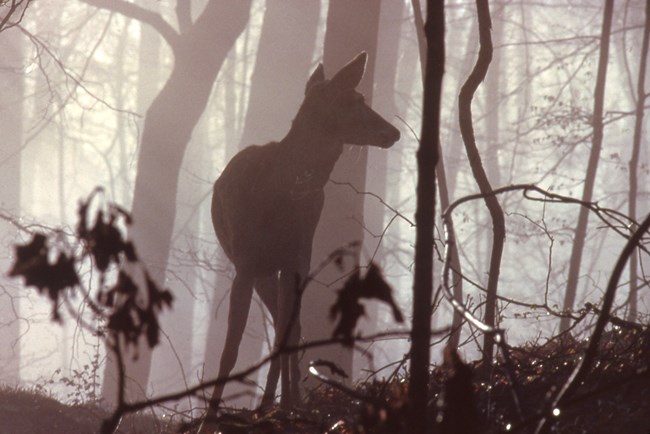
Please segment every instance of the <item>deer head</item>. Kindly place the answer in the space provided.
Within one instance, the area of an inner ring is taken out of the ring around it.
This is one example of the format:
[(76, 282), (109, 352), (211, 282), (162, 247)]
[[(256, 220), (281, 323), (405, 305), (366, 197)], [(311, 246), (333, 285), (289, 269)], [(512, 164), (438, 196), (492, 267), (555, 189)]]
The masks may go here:
[(341, 144), (363, 145), (390, 148), (400, 137), (400, 132), (365, 103), (364, 95), (355, 90), (364, 75), (367, 58), (367, 54), (363, 52), (346, 65), (331, 80), (326, 80), (321, 63), (312, 74), (306, 85), (305, 99), (297, 117), (306, 116), (309, 120), (309, 124), (321, 134)]

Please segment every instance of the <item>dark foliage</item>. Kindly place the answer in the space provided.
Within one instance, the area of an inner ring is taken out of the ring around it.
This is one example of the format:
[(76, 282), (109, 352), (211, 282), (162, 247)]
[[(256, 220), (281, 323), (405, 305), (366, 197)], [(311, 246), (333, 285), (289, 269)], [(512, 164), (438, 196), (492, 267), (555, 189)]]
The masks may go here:
[(439, 424), (441, 433), (450, 434), (456, 433), (475, 434), (481, 432), (477, 412), (472, 379), (472, 368), (463, 362), (455, 349), (447, 346), (444, 351), (444, 363), (438, 371), (437, 379), (442, 378), (443, 387), (436, 400), (436, 418), (430, 425)]
[(359, 268), (348, 278), (343, 287), (339, 292), (336, 303), (330, 309), (330, 318), (335, 319), (338, 315), (339, 319), (333, 333), (333, 338), (344, 338), (344, 345), (351, 346), (353, 342), (353, 333), (359, 318), (365, 314), (365, 308), (360, 302), (361, 298), (370, 299), (376, 299), (385, 303), (391, 307), (395, 321), (403, 323), (403, 316), (393, 299), (391, 288), (383, 277), (379, 268), (376, 264), (371, 263), (365, 276), (361, 277)]
[[(47, 234), (35, 233), (29, 243), (16, 246), (16, 260), (8, 275), (15, 277), (24, 277), (25, 285), (36, 287), (39, 293), (47, 292), (52, 304), (52, 315), (55, 320), (60, 320), (59, 306), (66, 289), (73, 290), (77, 287), (83, 287), (77, 271), (88, 258), (99, 273), (99, 284), (96, 295), (92, 296), (85, 290), (86, 299), (96, 315), (105, 320), (108, 330), (118, 336), (122, 336), (126, 343), (135, 345), (141, 336), (145, 336), (149, 346), (153, 347), (158, 343), (160, 330), (157, 315), (164, 307), (171, 307), (173, 298), (169, 290), (159, 288), (139, 261), (135, 248), (122, 232), (121, 225), (128, 227), (132, 222), (129, 213), (114, 204), (109, 204), (103, 209), (100, 205), (94, 214), (94, 219), (89, 219), (90, 208), (101, 189), (96, 189), (79, 207), (74, 249), (69, 247), (69, 251), (82, 251), (78, 256), (49, 245)], [(112, 270), (117, 270), (117, 279), (113, 285), (106, 285), (106, 276)], [(133, 279), (139, 279), (143, 283), (137, 284)], [(57, 257), (54, 263), (48, 258)], [(126, 267), (127, 262), (133, 266)]]
[[(531, 432), (545, 403), (549, 391), (562, 386), (586, 347), (586, 342), (566, 337), (552, 340), (543, 345), (531, 344), (511, 349), (514, 368), (513, 377), (518, 386), (525, 419), (520, 421), (513, 403), (511, 384), (502, 361), (496, 362), (490, 383), (477, 383), (472, 373), (481, 367), (464, 363), (455, 352), (447, 348), (443, 364), (433, 369), (430, 376), (428, 410), (422, 417), (430, 418), (431, 434), (464, 433), (518, 433)], [(615, 326), (605, 334), (600, 349), (599, 360), (577, 395), (559, 414), (554, 433), (612, 433), (647, 434), (650, 430), (650, 399), (650, 330), (626, 329)], [(311, 392), (301, 407), (288, 412), (273, 408), (254, 411), (248, 410), (233, 412), (219, 417), (219, 429), (224, 433), (254, 433), (403, 434), (408, 432), (406, 426), (409, 415), (408, 394), (408, 379), (395, 374), (390, 381), (374, 379), (358, 384), (354, 389), (354, 397), (342, 390), (324, 385)], [(192, 431), (180, 429), (184, 433)]]
[(40, 233), (35, 233), (29, 243), (16, 246), (16, 261), (9, 273), (9, 277), (23, 277), (27, 286), (35, 286), (40, 294), (46, 292), (52, 303), (52, 316), (54, 320), (59, 321), (60, 315), (58, 308), (61, 291), (76, 286), (79, 282), (79, 278), (75, 269), (75, 260), (63, 252), (59, 252), (57, 260), (52, 264), (49, 259), (49, 249), (46, 236)]

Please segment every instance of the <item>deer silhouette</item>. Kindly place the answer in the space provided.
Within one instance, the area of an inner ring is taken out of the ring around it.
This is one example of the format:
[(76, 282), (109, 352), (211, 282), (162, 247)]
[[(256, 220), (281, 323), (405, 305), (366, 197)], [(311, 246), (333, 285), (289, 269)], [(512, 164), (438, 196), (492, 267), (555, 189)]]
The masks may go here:
[[(219, 370), (219, 377), (227, 377), (234, 367), (248, 316), (254, 288), (270, 313), (274, 324), (276, 349), (298, 345), (300, 333), (299, 313), (300, 307), (300, 291), (308, 276), (314, 234), (324, 203), (324, 188), (345, 144), (391, 147), (400, 137), (399, 131), (368, 106), (356, 88), (364, 74), (367, 54), (363, 52), (346, 65), (331, 80), (326, 80), (322, 63), (317, 67), (306, 84), (305, 97), (288, 133), (282, 141), (247, 147), (234, 156), (215, 183), (212, 200), (212, 220), (217, 237), (225, 253), (234, 265), (236, 273), (231, 289), (227, 333)], [(281, 406), (287, 408), (299, 400), (298, 382), (300, 377), (297, 355), (281, 352), (280, 361), (272, 360), (262, 403), (267, 404), (273, 401), (281, 369)], [(216, 413), (222, 397), (223, 385), (217, 385), (211, 398), (209, 412)]]

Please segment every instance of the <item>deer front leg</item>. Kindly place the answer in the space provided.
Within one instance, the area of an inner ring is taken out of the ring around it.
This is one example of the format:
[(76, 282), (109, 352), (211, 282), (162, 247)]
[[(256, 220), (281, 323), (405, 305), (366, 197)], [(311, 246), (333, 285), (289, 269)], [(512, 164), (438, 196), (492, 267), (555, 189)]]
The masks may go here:
[[(231, 290), (227, 334), (220, 362), (219, 374), (219, 378), (225, 378), (230, 374), (236, 363), (239, 348), (249, 313), (251, 303), (253, 287), (253, 278), (243, 273), (238, 272), (235, 278)], [(215, 386), (210, 402), (208, 412), (208, 416), (214, 416), (220, 404), (225, 384), (223, 383)]]
[(299, 401), (298, 383), (301, 378), (297, 364), (297, 357), (296, 353), (288, 354), (285, 348), (297, 346), (299, 341), (300, 319), (300, 295), (303, 279), (299, 272), (288, 272), (283, 270), (281, 274), (278, 301), (278, 326), (276, 330), (276, 341), (282, 353), (280, 358), (281, 370), (281, 397), (280, 406), (284, 409), (288, 409)]
[[(255, 284), (256, 291), (272, 317), (273, 325), (276, 332), (276, 337), (274, 341), (274, 350), (278, 348), (277, 330), (279, 330), (278, 325), (278, 303), (279, 283), (277, 273), (269, 277), (256, 279)], [(277, 385), (280, 374), (280, 358), (276, 357), (271, 360), (266, 381), (266, 385), (260, 406), (263, 408), (271, 406), (275, 398)]]

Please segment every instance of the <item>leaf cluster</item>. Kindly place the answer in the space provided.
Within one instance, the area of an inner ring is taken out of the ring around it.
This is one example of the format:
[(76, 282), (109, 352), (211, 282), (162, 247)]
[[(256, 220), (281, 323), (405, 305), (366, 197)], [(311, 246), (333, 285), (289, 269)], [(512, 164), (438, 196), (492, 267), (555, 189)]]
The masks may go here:
[[(62, 251), (51, 245), (49, 236), (43, 233), (35, 233), (30, 241), (25, 244), (16, 246), (15, 262), (9, 274), (13, 277), (23, 277), (26, 286), (35, 287), (39, 293), (47, 293), (52, 305), (52, 318), (57, 321), (61, 320), (59, 309), (61, 300), (67, 295), (66, 290), (72, 293), (77, 289), (82, 289), (89, 305), (97, 316), (105, 322), (107, 328), (112, 335), (122, 337), (126, 343), (136, 345), (141, 336), (145, 337), (149, 346), (158, 344), (160, 329), (157, 317), (161, 309), (172, 306), (173, 297), (169, 290), (160, 288), (143, 265), (133, 244), (124, 233), (133, 222), (129, 213), (115, 204), (97, 206), (91, 217), (91, 206), (100, 189), (95, 189), (86, 200), (79, 203), (78, 222), (74, 236), (76, 251), (82, 252), (77, 255)], [(79, 270), (87, 263), (99, 273), (99, 284), (96, 294), (92, 295), (82, 285)], [(112, 285), (107, 284), (107, 275), (116, 271), (117, 277)]]
[(339, 318), (333, 333), (333, 338), (343, 338), (344, 345), (351, 346), (354, 340), (353, 333), (358, 321), (365, 313), (365, 308), (360, 302), (361, 298), (370, 299), (376, 299), (385, 303), (391, 307), (395, 321), (402, 323), (404, 319), (392, 296), (392, 289), (382, 276), (381, 271), (376, 264), (371, 263), (366, 274), (362, 277), (358, 267), (344, 284), (343, 288), (339, 290), (337, 300), (330, 310), (330, 319)]

